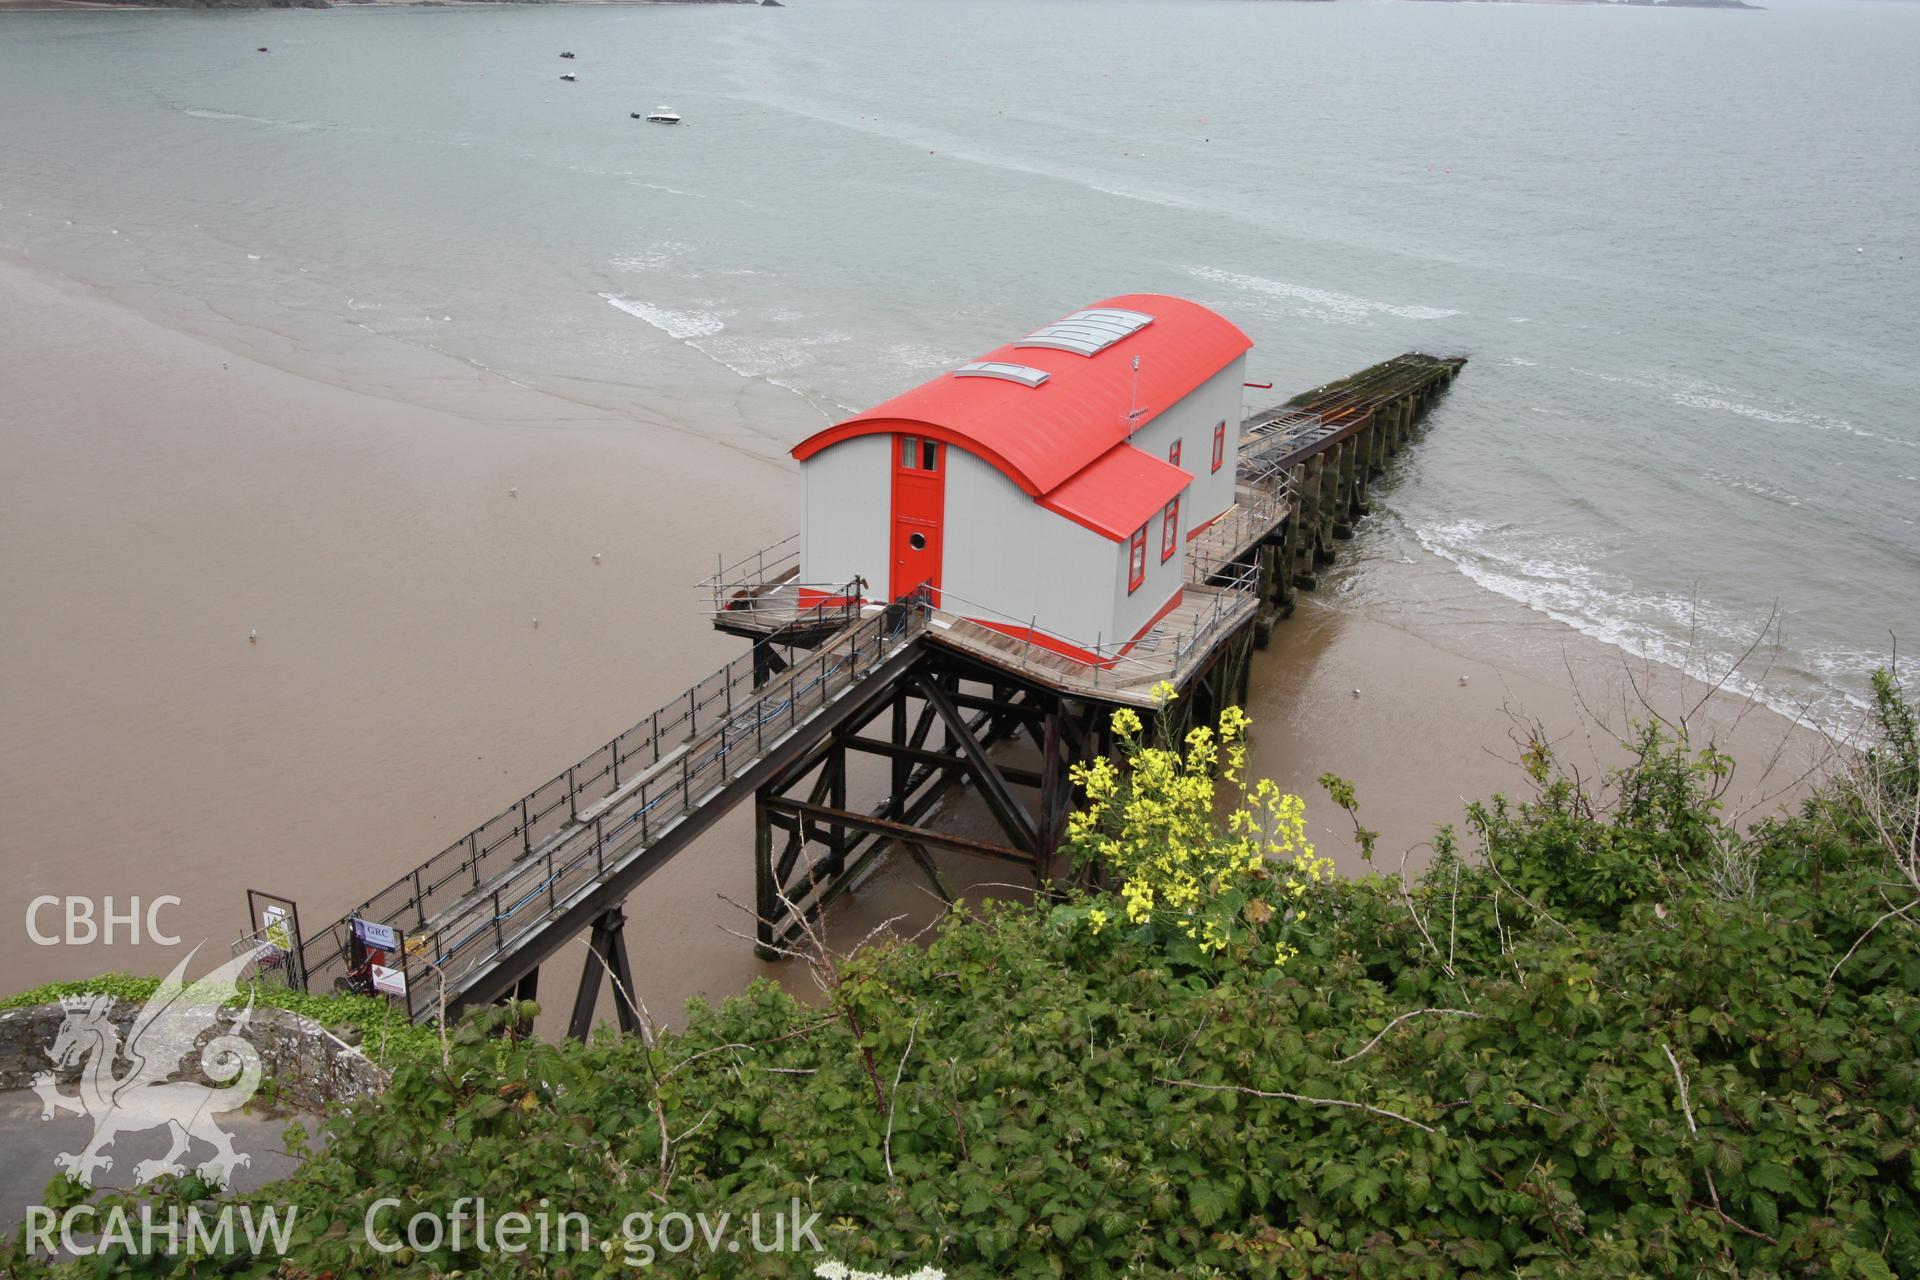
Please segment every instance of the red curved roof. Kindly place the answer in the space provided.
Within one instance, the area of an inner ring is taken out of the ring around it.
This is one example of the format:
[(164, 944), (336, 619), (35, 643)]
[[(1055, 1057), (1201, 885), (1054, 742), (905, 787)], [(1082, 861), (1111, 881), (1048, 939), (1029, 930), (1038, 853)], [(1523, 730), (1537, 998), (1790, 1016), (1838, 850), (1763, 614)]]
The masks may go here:
[[(980, 359), (1026, 366), (1049, 375), (1039, 387), (990, 377), (961, 377), (950, 372), (807, 438), (791, 451), (801, 461), (842, 440), (869, 434), (908, 432), (952, 443), (989, 461), (1033, 497), (1048, 495), (1249, 349), (1252, 341), (1230, 321), (1201, 305), (1167, 295), (1131, 294), (1108, 299), (1091, 306), (1141, 312), (1153, 316), (1153, 322), (1089, 356), (1067, 350), (1006, 344)], [(1141, 357), (1136, 394), (1132, 361)], [(1130, 420), (1129, 409), (1145, 410)]]

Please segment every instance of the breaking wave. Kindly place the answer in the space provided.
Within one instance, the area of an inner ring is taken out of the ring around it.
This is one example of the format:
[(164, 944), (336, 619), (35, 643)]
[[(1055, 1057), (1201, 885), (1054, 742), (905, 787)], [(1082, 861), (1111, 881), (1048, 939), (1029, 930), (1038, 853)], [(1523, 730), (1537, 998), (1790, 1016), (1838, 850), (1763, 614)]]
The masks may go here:
[(711, 313), (696, 311), (678, 311), (658, 306), (639, 300), (606, 293), (598, 295), (615, 308), (643, 321), (678, 341), (688, 341), (721, 333), (725, 328), (724, 321)]
[(1789, 718), (1806, 716), (1837, 729), (1850, 723), (1867, 704), (1844, 686), (1885, 658), (1869, 651), (1828, 647), (1795, 653), (1775, 652), (1772, 661), (1776, 677), (1787, 663), (1795, 664), (1816, 692), (1804, 703), (1786, 695), (1776, 679), (1763, 686), (1740, 671), (1726, 674), (1730, 656), (1746, 652), (1763, 620), (1730, 611), (1707, 600), (1681, 594), (1635, 591), (1624, 577), (1593, 567), (1576, 542), (1549, 543), (1536, 548), (1502, 547), (1498, 529), (1479, 521), (1460, 519), (1411, 528), (1421, 547), (1452, 564), (1472, 582), (1636, 657), (1661, 664), (1755, 700)]
[(1300, 315), (1333, 322), (1351, 324), (1363, 322), (1371, 315), (1382, 314), (1413, 320), (1437, 320), (1461, 314), (1457, 309), (1386, 303), (1353, 295), (1215, 268), (1189, 266), (1186, 271), (1195, 278), (1299, 304), (1295, 309)]

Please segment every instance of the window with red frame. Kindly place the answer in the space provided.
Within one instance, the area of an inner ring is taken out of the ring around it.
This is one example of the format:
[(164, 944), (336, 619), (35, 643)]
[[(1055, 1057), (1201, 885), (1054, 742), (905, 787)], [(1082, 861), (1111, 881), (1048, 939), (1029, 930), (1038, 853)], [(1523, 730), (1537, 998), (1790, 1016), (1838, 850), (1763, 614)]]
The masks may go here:
[(1163, 511), (1162, 563), (1170, 559), (1178, 548), (1178, 523), (1180, 500), (1177, 496)]
[(1128, 593), (1131, 594), (1144, 583), (1146, 568), (1146, 555), (1147, 527), (1143, 526), (1130, 538), (1128, 577)]
[(1224, 461), (1226, 442), (1226, 423), (1224, 419), (1217, 424), (1213, 436), (1211, 469), (1216, 472), (1220, 469)]
[(1168, 457), (1169, 462), (1175, 466), (1180, 466), (1183, 440), (1177, 439), (1170, 445)]
[(933, 440), (904, 435), (899, 437), (901, 447), (898, 464), (901, 469), (934, 472), (939, 470), (940, 444)]

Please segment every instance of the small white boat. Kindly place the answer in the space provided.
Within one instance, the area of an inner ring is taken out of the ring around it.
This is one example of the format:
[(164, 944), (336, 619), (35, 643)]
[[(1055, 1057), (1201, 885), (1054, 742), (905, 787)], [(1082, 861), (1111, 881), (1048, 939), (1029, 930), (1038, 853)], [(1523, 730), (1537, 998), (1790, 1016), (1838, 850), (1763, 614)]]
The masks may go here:
[(676, 125), (682, 122), (682, 117), (668, 108), (662, 106), (646, 116), (645, 120), (649, 122), (672, 125)]
[(564, 73), (559, 77), (561, 81), (569, 82), (573, 82), (577, 80), (577, 76), (571, 73)]

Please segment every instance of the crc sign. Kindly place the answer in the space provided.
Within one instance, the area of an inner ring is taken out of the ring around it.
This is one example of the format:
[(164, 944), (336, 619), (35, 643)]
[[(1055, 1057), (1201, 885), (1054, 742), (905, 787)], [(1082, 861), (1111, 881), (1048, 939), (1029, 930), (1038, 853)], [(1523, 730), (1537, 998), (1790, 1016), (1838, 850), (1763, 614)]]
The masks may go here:
[(149, 899), (143, 907), (140, 897), (129, 898), (124, 909), (117, 909), (113, 896), (96, 899), (79, 896), (40, 895), (27, 905), (25, 921), (29, 938), (37, 945), (140, 945), (144, 923), (146, 941), (171, 946), (180, 944), (180, 937), (164, 932), (158, 920), (161, 908), (181, 906), (181, 899), (170, 894)]

